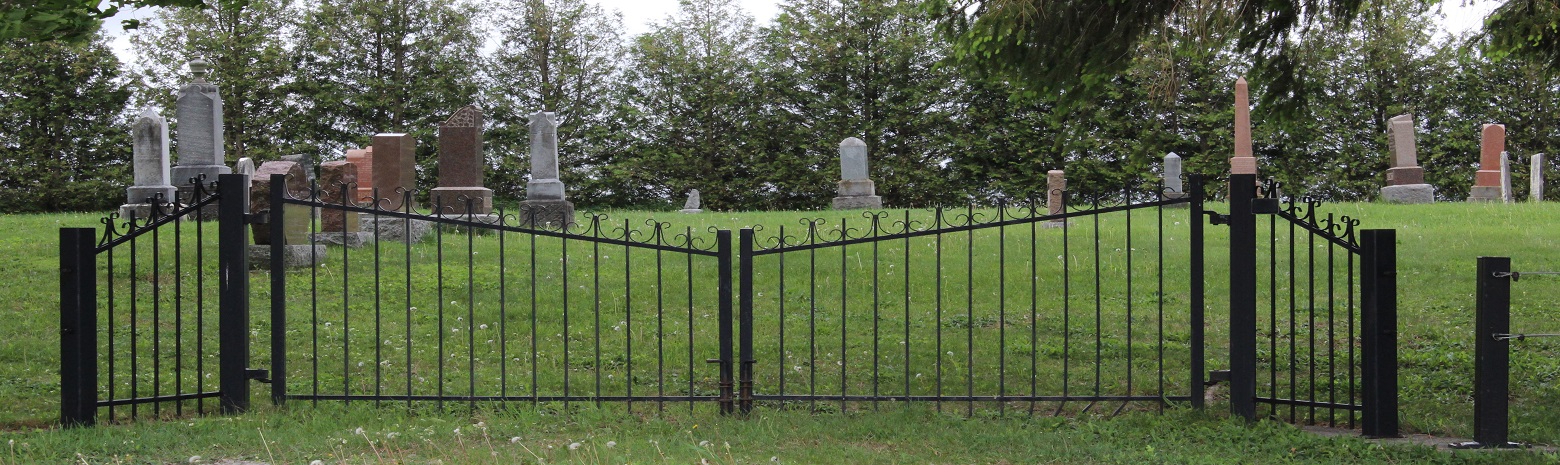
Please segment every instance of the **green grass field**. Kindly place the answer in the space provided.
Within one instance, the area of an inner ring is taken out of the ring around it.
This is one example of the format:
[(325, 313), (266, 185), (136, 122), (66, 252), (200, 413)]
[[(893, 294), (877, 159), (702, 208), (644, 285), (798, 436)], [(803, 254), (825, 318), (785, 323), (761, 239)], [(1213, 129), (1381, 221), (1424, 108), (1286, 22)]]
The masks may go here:
[[(234, 418), (183, 418), (62, 432), (49, 429), (58, 416), (57, 228), (97, 226), (96, 215), (1, 216), (14, 282), (0, 291), (11, 326), (0, 366), (0, 394), (12, 399), (0, 415), (15, 439), (8, 462), (65, 461), (156, 462), (245, 457), (291, 463), (318, 459), (375, 462), (655, 461), (784, 462), (1226, 462), (1234, 453), (1264, 461), (1422, 461), (1454, 458), (1423, 450), (1382, 449), (1351, 440), (1313, 438), (1276, 423), (1247, 429), (1224, 420), (1218, 401), (1205, 413), (1173, 409), (1162, 415), (1138, 404), (1114, 420), (1068, 408), (1063, 419), (983, 405), (968, 419), (961, 403), (939, 415), (926, 406), (847, 404), (824, 415), (763, 405), (753, 420), (719, 418), (710, 406), (658, 414), (641, 402), (631, 414), (618, 405), (532, 408), (527, 402), (441, 410), (431, 405), (385, 408), (296, 401), (279, 411), (269, 408), (265, 386), (255, 385), (257, 413)], [(759, 393), (773, 393), (785, 375), (785, 393), (953, 395), (1052, 393), (1134, 395), (1188, 395), (1184, 210), (1166, 210), (1162, 248), (1156, 213), (1134, 213), (1130, 245), (1120, 215), (1050, 231), (1021, 227), (862, 246), (759, 257), (755, 291), (758, 361)], [(412, 247), (382, 242), (377, 281), (371, 249), (332, 249), (324, 267), (288, 273), (288, 387), (291, 394), (445, 393), (459, 395), (712, 395), (715, 302), (714, 259), (569, 243), (570, 270), (558, 265), (563, 244), (505, 234), (504, 273), (499, 273), (497, 237), (448, 234)], [(1560, 270), (1555, 246), (1560, 206), (1446, 204), (1430, 205), (1326, 204), (1323, 211), (1360, 218), (1364, 228), (1398, 228), (1402, 421), (1406, 432), (1470, 436), (1474, 257), (1511, 255), (1518, 271)], [(1556, 341), (1532, 339), (1513, 345), (1512, 440), (1559, 443)], [(759, 241), (785, 230), (795, 236), (801, 218), (821, 216), (833, 226), (841, 215), (815, 212), (668, 214), (614, 212), (611, 220), (632, 228), (652, 217), (711, 242), (707, 228), (765, 227)], [(1208, 368), (1226, 367), (1226, 229), (1210, 226), (1207, 235)], [(1514, 285), (1513, 330), (1531, 333), (1560, 332), (1560, 323), (1544, 316), (1554, 307), (1560, 280), (1533, 277)], [(180, 364), (186, 376), (135, 379), (139, 389), (203, 382), (188, 348), (198, 341), (141, 334), (139, 365)], [(176, 280), (172, 260), (151, 274), (144, 258), (136, 276), (118, 275), (120, 317), (128, 321), (128, 285), (194, 285), (188, 269)], [(268, 274), (253, 274), (254, 367), (269, 360)], [(158, 329), (193, 324), (198, 312), (159, 300)], [(151, 301), (137, 300), (138, 321), (148, 322)], [(571, 316), (541, 311), (531, 309), (570, 308)], [(538, 272), (536, 293), (527, 275)]]

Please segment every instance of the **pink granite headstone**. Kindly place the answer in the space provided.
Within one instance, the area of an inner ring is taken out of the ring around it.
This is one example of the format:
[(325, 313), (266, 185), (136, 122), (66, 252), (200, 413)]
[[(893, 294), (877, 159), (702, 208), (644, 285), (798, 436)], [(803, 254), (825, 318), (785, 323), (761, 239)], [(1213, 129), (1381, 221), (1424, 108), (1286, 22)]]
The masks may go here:
[(1503, 201), (1503, 196), (1501, 190), (1502, 183), (1501, 166), (1502, 155), (1505, 151), (1505, 126), (1500, 124), (1484, 124), (1481, 129), (1480, 160), (1480, 169), (1476, 172), (1474, 185), (1470, 190), (1469, 201)]
[[(357, 168), (353, 163), (345, 161), (330, 161), (320, 165), (320, 202), (332, 205), (348, 205), (347, 200), (343, 194), (350, 192), (355, 193), (357, 181)], [(330, 208), (322, 208), (321, 213), (321, 230), (327, 232), (358, 232), (358, 213)]]
[(356, 170), (354, 179), (358, 180), (357, 193), (357, 201), (362, 202), (372, 201), (372, 160), (372, 147), (361, 149), (348, 149), (345, 156), (346, 161), (354, 165)]
[(470, 214), (484, 215), (492, 212), (492, 191), (483, 186), (484, 157), (482, 151), (483, 114), (472, 104), (458, 110), (445, 122), (439, 126), (438, 139), (438, 185), (431, 193), (431, 203), (438, 208), (440, 214)]
[(402, 209), (403, 192), (409, 192), (415, 189), (415, 150), (416, 142), (412, 135), (403, 133), (382, 133), (373, 136), (372, 164), (371, 169), (372, 175), (371, 182), (373, 188), (377, 189), (382, 201), (389, 199), (380, 206), (387, 209)]
[(1234, 125), (1234, 155), (1231, 159), (1231, 174), (1257, 174), (1257, 164), (1252, 147), (1252, 136), (1251, 132), (1249, 94), (1247, 81), (1242, 77), (1235, 82)]

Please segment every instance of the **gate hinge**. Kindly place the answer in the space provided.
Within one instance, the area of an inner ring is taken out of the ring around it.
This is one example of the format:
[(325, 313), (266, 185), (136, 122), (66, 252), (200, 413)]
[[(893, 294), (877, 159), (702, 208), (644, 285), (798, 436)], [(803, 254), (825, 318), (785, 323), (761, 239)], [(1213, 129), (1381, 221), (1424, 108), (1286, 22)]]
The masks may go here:
[(1223, 225), (1229, 223), (1229, 215), (1225, 214), (1221, 214), (1215, 211), (1209, 210), (1205, 210), (1201, 213), (1207, 214), (1211, 225)]
[(268, 377), (268, 370), (264, 369), (251, 369), (245, 369), (246, 378), (252, 380), (267, 384), (273, 382)]

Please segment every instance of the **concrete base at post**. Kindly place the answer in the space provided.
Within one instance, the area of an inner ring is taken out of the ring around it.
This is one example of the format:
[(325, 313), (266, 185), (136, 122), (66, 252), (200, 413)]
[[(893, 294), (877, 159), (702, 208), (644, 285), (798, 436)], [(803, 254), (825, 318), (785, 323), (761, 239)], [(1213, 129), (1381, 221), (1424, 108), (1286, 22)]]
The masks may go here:
[(360, 232), (321, 232), (312, 235), (313, 241), (319, 244), (342, 246), (352, 248), (359, 248), (373, 243), (373, 237), (370, 233)]
[(575, 208), (571, 201), (563, 200), (526, 200), (521, 203), (518, 217), (521, 227), (545, 229), (562, 229), (574, 224)]
[[(280, 259), (285, 268), (300, 268), (318, 265), (326, 259), (327, 249), (325, 245), (282, 245), (283, 255)], [(250, 269), (268, 269), (272, 266), (271, 245), (249, 245), (248, 250), (248, 258)]]
[(1470, 195), (1467, 200), (1469, 202), (1504, 202), (1500, 186), (1473, 186), (1470, 190)]
[(1435, 199), (1433, 186), (1426, 184), (1408, 184), (1406, 185), (1400, 185), (1386, 186), (1381, 189), (1381, 199), (1389, 203), (1412, 204), (1434, 203)]
[(422, 220), (409, 220), (405, 218), (386, 216), (380, 217), (364, 217), (360, 219), (364, 234), (367, 234), (369, 240), (408, 242), (414, 243), (422, 241), (433, 228), (433, 222)]

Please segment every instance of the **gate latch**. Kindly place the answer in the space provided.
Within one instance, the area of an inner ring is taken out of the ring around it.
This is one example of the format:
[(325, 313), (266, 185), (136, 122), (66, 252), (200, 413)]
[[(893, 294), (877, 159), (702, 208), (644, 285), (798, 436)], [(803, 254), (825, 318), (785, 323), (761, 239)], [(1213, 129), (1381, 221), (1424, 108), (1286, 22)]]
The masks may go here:
[(245, 369), (246, 378), (252, 380), (267, 384), (273, 382), (268, 377), (268, 370), (264, 369), (252, 369)]
[(1229, 220), (1229, 215), (1225, 214), (1221, 214), (1215, 211), (1209, 210), (1205, 210), (1201, 213), (1207, 214), (1211, 225), (1219, 225), (1228, 224)]

